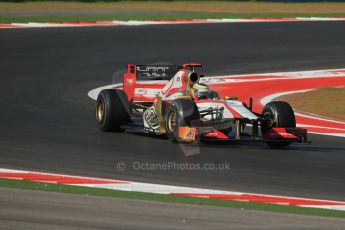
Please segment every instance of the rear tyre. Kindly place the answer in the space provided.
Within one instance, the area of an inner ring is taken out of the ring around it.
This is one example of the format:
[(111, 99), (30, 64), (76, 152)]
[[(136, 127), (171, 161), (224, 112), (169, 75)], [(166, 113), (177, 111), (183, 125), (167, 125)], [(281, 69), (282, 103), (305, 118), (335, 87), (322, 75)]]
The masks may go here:
[(178, 142), (178, 135), (179, 127), (184, 126), (190, 126), (192, 121), (200, 119), (200, 115), (198, 111), (198, 109), (196, 105), (193, 100), (187, 99), (176, 99), (167, 107), (165, 119), (166, 136), (171, 142), (176, 143)]
[(109, 89), (105, 89), (107, 90), (102, 90), (99, 94), (97, 99), (95, 111), (96, 115), (96, 120), (100, 130), (107, 132), (122, 132), (125, 130), (120, 127), (128, 123), (130, 119), (129, 116), (129, 104), (128, 99), (126, 94), (123, 90)]
[[(282, 101), (274, 101), (265, 105), (264, 110), (263, 108), (262, 114), (266, 119), (266, 121), (261, 123), (261, 131), (263, 135), (269, 130), (272, 128), (276, 127), (285, 128), (292, 128), (296, 127), (295, 115), (293, 110), (291, 106), (286, 102)], [(272, 148), (281, 148), (287, 146), (291, 144), (291, 142), (284, 142), (274, 141), (266, 143)]]

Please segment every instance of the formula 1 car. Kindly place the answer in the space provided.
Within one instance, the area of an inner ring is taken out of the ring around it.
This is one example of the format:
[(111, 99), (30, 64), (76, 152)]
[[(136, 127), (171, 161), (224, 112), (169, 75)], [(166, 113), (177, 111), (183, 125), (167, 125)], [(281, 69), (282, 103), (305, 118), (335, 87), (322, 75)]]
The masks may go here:
[[(203, 66), (195, 63), (179, 65), (141, 65), (129, 64), (123, 78), (123, 83), (111, 89), (105, 89), (99, 92), (96, 104), (96, 120), (99, 127), (102, 131), (122, 132), (126, 130), (136, 130), (157, 135), (164, 135), (171, 141), (175, 143), (206, 142), (211, 141), (263, 141), (273, 148), (279, 148), (287, 146), (293, 142), (307, 142), (307, 130), (296, 127), (294, 111), (288, 103), (281, 101), (274, 101), (266, 104), (261, 113), (252, 111), (252, 98), (249, 104), (239, 101), (236, 97), (228, 96), (221, 98), (217, 92), (211, 90), (207, 85), (199, 81), (204, 76), (195, 72), (195, 68)], [(248, 134), (246, 126), (251, 126)], [(261, 130), (260, 135), (259, 126)]]

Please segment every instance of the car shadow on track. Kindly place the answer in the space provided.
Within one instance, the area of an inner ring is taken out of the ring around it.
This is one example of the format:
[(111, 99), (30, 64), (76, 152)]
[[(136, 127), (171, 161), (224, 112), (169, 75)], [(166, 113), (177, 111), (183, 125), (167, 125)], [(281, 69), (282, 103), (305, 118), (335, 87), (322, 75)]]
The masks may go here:
[[(262, 142), (217, 142), (201, 142), (197, 143), (178, 143), (183, 152), (185, 151), (197, 153), (196, 149), (201, 148), (218, 148), (241, 149), (247, 149), (271, 151), (286, 151), (290, 152), (294, 151), (307, 152), (333, 152), (338, 151), (345, 152), (345, 147), (331, 147), (315, 146), (311, 143), (294, 143), (289, 146), (281, 148), (270, 148), (266, 143)], [(129, 131), (132, 135), (140, 136), (144, 138), (152, 138), (163, 141), (166, 141), (166, 144), (176, 145), (167, 140), (164, 135), (158, 136), (154, 134), (150, 134), (141, 132), (137, 132)]]

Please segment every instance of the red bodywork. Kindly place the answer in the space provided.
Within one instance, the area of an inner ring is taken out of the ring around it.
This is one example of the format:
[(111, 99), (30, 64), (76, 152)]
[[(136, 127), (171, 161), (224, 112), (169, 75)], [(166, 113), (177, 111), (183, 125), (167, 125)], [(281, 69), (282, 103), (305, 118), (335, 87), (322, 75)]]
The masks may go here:
[(136, 65), (130, 64), (128, 64), (127, 70), (128, 71), (124, 73), (123, 85), (123, 89), (126, 93), (129, 101), (133, 101), (134, 99), (134, 94), (136, 86)]
[[(201, 64), (193, 63), (189, 64), (183, 64), (179, 70), (181, 76), (179, 80), (175, 79), (172, 81), (163, 81), (145, 82), (137, 81), (137, 65), (128, 63), (127, 70), (124, 74), (123, 85), (123, 90), (125, 91), (130, 102), (141, 102), (154, 104), (159, 93), (163, 97), (167, 98), (177, 92), (186, 89), (187, 83), (183, 77), (185, 73), (187, 73), (190, 68), (193, 72), (195, 67), (201, 67)], [(202, 139), (219, 140), (235, 140), (227, 135), (211, 127), (179, 127), (179, 139), (185, 141), (193, 141)], [(298, 128), (273, 128), (262, 135), (262, 140), (265, 141), (275, 140), (298, 141), (307, 141), (307, 130)], [(192, 98), (196, 103), (209, 102), (219, 102), (224, 103), (224, 105), (232, 114), (235, 120), (240, 120), (244, 118), (223, 100), (199, 100), (196, 98)], [(146, 92), (151, 91), (155, 92), (156, 89), (157, 94), (147, 96)], [(174, 86), (174, 81), (180, 81), (178, 87)], [(171, 99), (165, 99), (162, 103), (170, 103)]]

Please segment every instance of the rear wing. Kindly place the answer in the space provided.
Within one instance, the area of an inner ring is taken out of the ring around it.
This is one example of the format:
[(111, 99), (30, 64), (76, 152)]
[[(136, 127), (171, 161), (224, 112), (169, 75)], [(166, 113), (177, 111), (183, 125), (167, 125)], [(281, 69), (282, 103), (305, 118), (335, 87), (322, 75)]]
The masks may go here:
[(156, 80), (171, 80), (171, 78), (183, 67), (176, 65), (136, 65), (136, 73), (137, 81)]
[(128, 64), (127, 70), (124, 74), (123, 84), (123, 88), (126, 93), (128, 97), (129, 101), (133, 101), (137, 82), (154, 81), (161, 81), (163, 82), (171, 80), (178, 71), (184, 67), (177, 65), (144, 65)]

